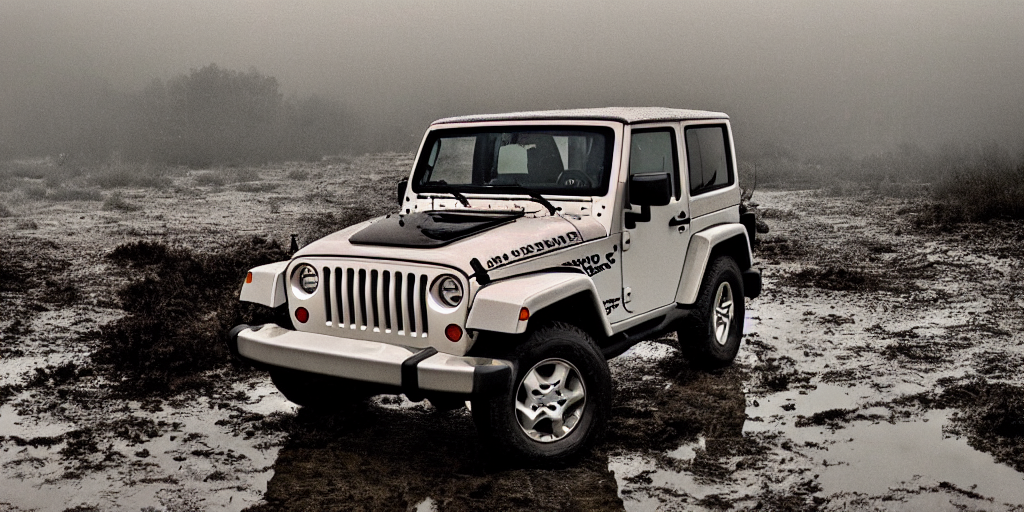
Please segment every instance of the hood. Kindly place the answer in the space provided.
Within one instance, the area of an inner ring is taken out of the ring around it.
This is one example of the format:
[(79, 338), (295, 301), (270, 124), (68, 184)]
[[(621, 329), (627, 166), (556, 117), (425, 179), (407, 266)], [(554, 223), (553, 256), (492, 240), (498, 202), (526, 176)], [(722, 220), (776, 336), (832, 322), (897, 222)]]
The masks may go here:
[(403, 216), (390, 215), (358, 231), (349, 238), (351, 244), (420, 248), (434, 248), (444, 246), (455, 241), (475, 235), (514, 221), (524, 215), (524, 210), (494, 211), (447, 211), (442, 210), (411, 213)]
[(461, 269), (468, 275), (477, 270), (472, 262), (475, 258), (480, 268), (491, 270), (528, 260), (608, 235), (606, 229), (590, 216), (579, 219), (556, 216), (531, 217), (515, 212), (425, 212), (421, 215), (412, 214), (383, 217), (350, 227), (309, 244), (296, 253), (293, 257), (342, 257), (391, 259), (442, 265)]

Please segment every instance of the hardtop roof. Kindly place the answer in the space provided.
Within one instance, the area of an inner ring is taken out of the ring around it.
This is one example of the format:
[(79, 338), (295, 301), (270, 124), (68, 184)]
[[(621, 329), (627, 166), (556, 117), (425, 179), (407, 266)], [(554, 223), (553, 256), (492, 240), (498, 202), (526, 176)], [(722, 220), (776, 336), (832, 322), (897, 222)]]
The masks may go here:
[(628, 124), (664, 121), (679, 121), (709, 119), (729, 119), (728, 115), (720, 112), (656, 107), (605, 107), (603, 108), (592, 108), (515, 112), (506, 113), (473, 115), (452, 117), (445, 118), (434, 121), (431, 125), (477, 122), (523, 120), (605, 120), (622, 122)]

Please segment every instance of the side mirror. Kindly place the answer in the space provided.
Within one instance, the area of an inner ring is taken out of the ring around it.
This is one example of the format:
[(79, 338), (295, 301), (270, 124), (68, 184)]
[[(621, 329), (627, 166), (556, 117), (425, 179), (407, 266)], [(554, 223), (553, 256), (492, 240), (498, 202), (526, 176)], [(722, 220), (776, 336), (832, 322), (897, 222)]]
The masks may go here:
[(401, 206), (404, 202), (405, 196), (407, 191), (409, 179), (407, 178), (400, 181), (397, 186), (397, 197), (398, 205)]
[(671, 179), (669, 173), (648, 173), (644, 174), (630, 175), (628, 197), (629, 203), (642, 206), (663, 206), (669, 204), (671, 197)]

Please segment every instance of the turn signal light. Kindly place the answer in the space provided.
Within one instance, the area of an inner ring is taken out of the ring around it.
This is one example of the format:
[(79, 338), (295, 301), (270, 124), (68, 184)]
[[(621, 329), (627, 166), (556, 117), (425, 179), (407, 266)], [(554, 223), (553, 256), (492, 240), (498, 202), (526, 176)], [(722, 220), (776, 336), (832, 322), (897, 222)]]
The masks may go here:
[(461, 338), (463, 333), (461, 328), (455, 324), (449, 324), (445, 329), (445, 334), (448, 339), (453, 342), (458, 342)]
[(309, 318), (309, 313), (304, 307), (299, 307), (295, 312), (295, 318), (301, 323), (306, 323)]
[(530, 315), (528, 308), (522, 307), (519, 313), (519, 320), (521, 321), (525, 321), (529, 319)]
[(247, 284), (251, 284), (252, 282), (252, 272), (248, 272), (245, 279), (245, 283)]

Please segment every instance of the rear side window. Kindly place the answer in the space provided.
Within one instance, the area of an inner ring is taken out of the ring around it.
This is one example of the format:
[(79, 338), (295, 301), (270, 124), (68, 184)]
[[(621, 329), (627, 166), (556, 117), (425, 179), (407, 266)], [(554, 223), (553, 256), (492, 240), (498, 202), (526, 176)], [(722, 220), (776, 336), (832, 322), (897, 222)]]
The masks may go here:
[(722, 125), (715, 126), (697, 126), (685, 128), (685, 138), (687, 158), (689, 166), (690, 195), (695, 195), (730, 186), (734, 183), (734, 177), (730, 171), (730, 153), (727, 141), (726, 127)]

